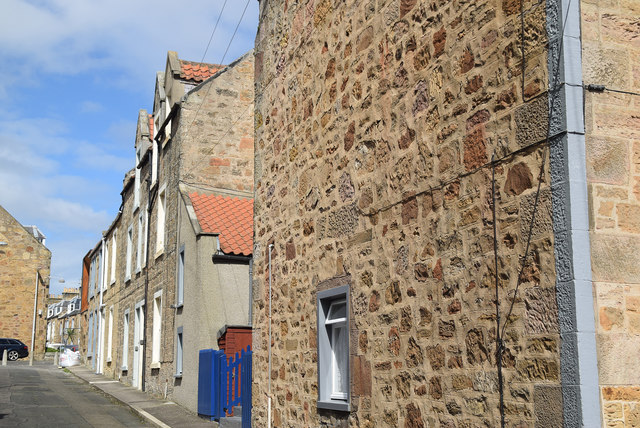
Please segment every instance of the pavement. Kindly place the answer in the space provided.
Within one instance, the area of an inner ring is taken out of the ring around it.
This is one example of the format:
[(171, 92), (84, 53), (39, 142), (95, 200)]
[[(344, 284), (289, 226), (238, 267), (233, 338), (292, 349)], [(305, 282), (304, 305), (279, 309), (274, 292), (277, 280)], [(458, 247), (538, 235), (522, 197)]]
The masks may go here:
[(218, 427), (218, 423), (200, 417), (173, 402), (156, 398), (137, 389), (126, 385), (116, 380), (108, 378), (102, 375), (97, 375), (91, 370), (83, 366), (75, 366), (68, 369), (72, 374), (116, 400), (125, 405), (151, 425), (164, 428)]

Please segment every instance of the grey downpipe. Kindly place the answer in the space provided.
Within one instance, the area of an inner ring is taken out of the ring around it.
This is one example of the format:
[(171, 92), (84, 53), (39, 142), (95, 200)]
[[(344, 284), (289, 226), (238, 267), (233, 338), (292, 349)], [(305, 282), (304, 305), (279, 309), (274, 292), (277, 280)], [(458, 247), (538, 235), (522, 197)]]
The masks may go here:
[(268, 259), (269, 269), (269, 339), (268, 368), (268, 428), (271, 428), (271, 382), (272, 360), (272, 293), (272, 254), (273, 244), (269, 244), (268, 248), (269, 252), (269, 261)]
[(249, 309), (248, 322), (249, 326), (253, 326), (252, 318), (253, 314), (252, 304), (253, 300), (253, 257), (252, 257), (249, 262)]

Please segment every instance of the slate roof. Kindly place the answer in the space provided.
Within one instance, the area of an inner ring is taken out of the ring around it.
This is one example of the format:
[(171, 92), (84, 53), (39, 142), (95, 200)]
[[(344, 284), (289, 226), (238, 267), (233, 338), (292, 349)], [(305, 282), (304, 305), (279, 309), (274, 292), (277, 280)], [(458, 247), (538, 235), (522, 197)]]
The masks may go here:
[(244, 199), (232, 197), (199, 194), (194, 192), (189, 194), (194, 209), (200, 226), (205, 233), (212, 233), (219, 234), (220, 250), (226, 254), (243, 255), (248, 256), (252, 254), (253, 242), (253, 199)]
[(180, 74), (181, 79), (199, 83), (207, 79), (223, 68), (223, 65), (194, 62), (184, 60), (180, 60), (181, 69)]

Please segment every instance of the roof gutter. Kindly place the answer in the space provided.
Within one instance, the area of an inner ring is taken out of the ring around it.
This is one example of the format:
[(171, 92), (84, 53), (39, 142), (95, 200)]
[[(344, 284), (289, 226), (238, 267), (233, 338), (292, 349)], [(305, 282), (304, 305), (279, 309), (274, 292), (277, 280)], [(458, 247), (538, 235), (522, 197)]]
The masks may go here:
[(233, 255), (229, 255), (221, 253), (214, 253), (212, 256), (212, 260), (214, 263), (219, 262), (225, 262), (244, 263), (249, 264), (252, 259), (252, 256)]

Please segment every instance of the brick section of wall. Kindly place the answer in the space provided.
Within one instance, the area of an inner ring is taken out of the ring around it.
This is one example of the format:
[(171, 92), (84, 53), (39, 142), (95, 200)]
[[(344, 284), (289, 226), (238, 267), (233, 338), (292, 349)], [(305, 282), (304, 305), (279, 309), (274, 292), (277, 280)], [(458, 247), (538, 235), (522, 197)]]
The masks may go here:
[[(543, 151), (536, 143), (545, 139), (547, 127), (545, 8), (533, 2), (524, 1), (526, 66), (522, 85), (520, 49), (520, 3), (500, 0), (470, 2), (422, 1), (332, 2), (324, 1), (261, 1), (260, 25), (256, 41), (256, 175), (254, 274), (254, 426), (267, 426), (268, 326), (268, 244), (273, 242), (273, 422), (275, 426), (407, 426), (495, 426), (499, 424), (495, 355), (495, 322), (491, 196), (491, 170), (485, 167), (493, 153), (504, 160), (496, 169), (501, 308), (504, 317), (513, 291), (529, 225)], [(562, 399), (559, 384), (559, 346), (549, 176), (547, 167), (533, 233), (531, 257), (505, 338), (505, 395), (508, 426), (555, 426), (562, 421)], [(351, 278), (351, 413), (318, 411), (316, 297), (319, 283), (348, 274)], [(519, 156), (506, 156), (530, 145)]]
[[(640, 235), (640, 96), (608, 92), (598, 93), (585, 91), (585, 109), (586, 147), (591, 217), (592, 268), (596, 301), (596, 324), (599, 370), (604, 425), (608, 427), (637, 426), (640, 422), (640, 374), (637, 369), (640, 350)], [(608, 88), (640, 93), (640, 3), (633, 1), (596, 2), (583, 0), (581, 4), (583, 45), (583, 79), (586, 84), (604, 85)]]
[[(29, 352), (34, 354), (35, 359), (43, 359), (46, 336), (46, 299), (48, 295), (48, 288), (51, 256), (51, 252), (39, 242), (14, 218), (0, 205), (0, 241), (7, 242), (7, 246), (0, 246), (0, 304), (2, 308), (0, 312), (0, 337), (5, 337), (19, 339), (29, 347)], [(34, 349), (31, 349), (31, 342), (33, 322), (34, 294), (37, 270), (40, 274), (40, 281), (38, 288), (37, 309), (42, 310), (42, 315), (36, 315), (36, 332), (34, 344)]]

